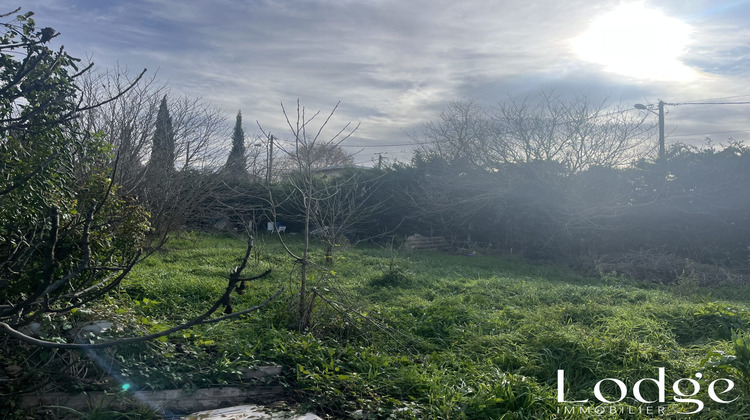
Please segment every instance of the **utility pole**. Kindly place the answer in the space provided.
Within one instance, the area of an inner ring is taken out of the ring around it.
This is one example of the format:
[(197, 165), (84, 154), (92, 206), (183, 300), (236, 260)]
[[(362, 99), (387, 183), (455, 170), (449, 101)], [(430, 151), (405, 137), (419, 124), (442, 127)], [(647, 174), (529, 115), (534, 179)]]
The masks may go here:
[(658, 100), (658, 112), (653, 111), (653, 105), (635, 104), (634, 108), (641, 110), (645, 110), (654, 114), (658, 115), (659, 121), (659, 152), (658, 159), (662, 161), (666, 158), (665, 146), (665, 136), (664, 132), (665, 128), (664, 115), (665, 117), (664, 106), (667, 105), (673, 106), (682, 105), (750, 105), (750, 101), (732, 102), (692, 102), (670, 103), (666, 103), (662, 100)]
[(658, 101), (659, 133), (659, 152), (658, 156), (659, 160), (663, 162), (665, 158), (665, 134), (664, 107), (665, 103), (661, 100)]
[(269, 143), (268, 152), (267, 169), (266, 180), (267, 184), (271, 183), (272, 176), (273, 154), (273, 146), (274, 138), (272, 134), (269, 134)]
[(635, 104), (634, 108), (647, 111), (652, 113), (658, 115), (659, 135), (659, 143), (658, 160), (662, 162), (665, 158), (665, 121), (664, 114), (665, 116), (664, 107), (666, 105), (679, 105), (671, 103), (667, 104), (662, 100), (658, 100), (658, 113), (652, 110), (653, 105), (648, 106), (641, 104)]

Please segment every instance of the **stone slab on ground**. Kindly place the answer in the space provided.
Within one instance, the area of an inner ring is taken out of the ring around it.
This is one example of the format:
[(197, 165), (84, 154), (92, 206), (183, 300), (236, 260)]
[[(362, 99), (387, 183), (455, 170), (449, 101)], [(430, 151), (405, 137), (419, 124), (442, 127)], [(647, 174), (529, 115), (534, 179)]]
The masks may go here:
[(72, 394), (57, 392), (38, 392), (21, 395), (20, 406), (24, 408), (59, 406), (66, 407), (85, 412), (92, 407), (96, 407), (125, 410), (138, 406), (146, 406), (161, 414), (170, 415), (182, 414), (225, 407), (239, 406), (243, 404), (254, 403), (266, 404), (270, 401), (279, 401), (283, 393), (283, 387), (275, 384), (274, 378), (281, 374), (282, 366), (270, 365), (242, 369), (243, 379), (257, 379), (266, 385), (248, 385), (240, 387), (219, 387), (190, 390), (177, 389), (153, 391), (94, 392)]
[(26, 394), (21, 397), (21, 407), (38, 407), (61, 406), (72, 408), (81, 411), (85, 411), (91, 407), (100, 407), (116, 409), (129, 409), (136, 405), (148, 406), (161, 414), (181, 414), (220, 407), (235, 406), (252, 402), (260, 402), (276, 400), (282, 395), (284, 389), (280, 386), (257, 386), (250, 388), (227, 387), (199, 389), (194, 391), (176, 390), (146, 391), (131, 391), (114, 394), (110, 393), (96, 392), (81, 394), (52, 393)]
[(240, 406), (229, 407), (220, 409), (197, 412), (181, 418), (183, 420), (323, 420), (318, 416), (311, 413), (300, 414), (287, 411), (274, 411), (266, 407), (255, 405), (244, 405)]

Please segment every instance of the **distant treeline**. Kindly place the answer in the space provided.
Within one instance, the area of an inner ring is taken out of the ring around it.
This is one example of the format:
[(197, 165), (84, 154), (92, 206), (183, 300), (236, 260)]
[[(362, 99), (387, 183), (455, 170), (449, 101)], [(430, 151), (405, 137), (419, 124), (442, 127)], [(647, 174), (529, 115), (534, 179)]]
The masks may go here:
[[(564, 259), (648, 251), (689, 259), (698, 263), (736, 267), (747, 264), (750, 239), (750, 150), (737, 142), (724, 146), (697, 147), (680, 144), (671, 146), (663, 161), (641, 161), (624, 168), (592, 167), (572, 174), (557, 162), (506, 163), (490, 171), (419, 152), (408, 164), (397, 164), (383, 170), (372, 169), (365, 172), (376, 189), (368, 199), (381, 209), (351, 229), (352, 235), (360, 237), (403, 237), (414, 234), (446, 236), (457, 247), (476, 247), (534, 258)], [(267, 191), (262, 185), (249, 183), (244, 189), (245, 195), (232, 194), (232, 209), (246, 208), (247, 217), (252, 217), (251, 207), (260, 221)], [(280, 211), (291, 231), (297, 230), (293, 205)], [(283, 189), (283, 181), (274, 188)]]
[(641, 161), (624, 169), (593, 167), (571, 175), (557, 164), (546, 162), (508, 164), (493, 172), (470, 168), (438, 158), (415, 158), (411, 164), (395, 167), (387, 173), (383, 193), (392, 195), (393, 210), (382, 214), (382, 225), (395, 226), (403, 214), (407, 218), (398, 231), (403, 234), (418, 232), (443, 235), (461, 241), (486, 243), (506, 252), (516, 252), (533, 257), (568, 257), (583, 254), (597, 254), (649, 249), (665, 251), (702, 263), (739, 265), (747, 263), (750, 230), (750, 150), (737, 142), (724, 147), (696, 147), (675, 144), (662, 162)]

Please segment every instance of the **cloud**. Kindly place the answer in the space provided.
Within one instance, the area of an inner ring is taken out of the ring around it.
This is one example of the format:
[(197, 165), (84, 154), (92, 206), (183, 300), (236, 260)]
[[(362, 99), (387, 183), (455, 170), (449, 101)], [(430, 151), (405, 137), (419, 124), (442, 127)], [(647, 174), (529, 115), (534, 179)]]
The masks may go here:
[[(404, 144), (408, 133), (416, 129), (451, 100), (472, 97), (491, 104), (507, 94), (533, 94), (544, 88), (573, 93), (608, 94), (616, 101), (640, 102), (739, 95), (747, 84), (748, 32), (744, 27), (747, 1), (724, 9), (699, 3), (661, 2), (658, 6), (665, 14), (687, 22), (694, 30), (693, 39), (682, 61), (700, 72), (700, 77), (691, 83), (658, 83), (617, 76), (578, 59), (571, 48), (571, 40), (583, 33), (593, 20), (619, 6), (619, 0), (597, 2), (537, 0), (471, 1), (373, 1), (323, 0), (309, 1), (219, 0), (208, 2), (177, 0), (133, 0), (125, 2), (82, 0), (27, 0), (26, 8), (36, 11), (39, 24), (53, 26), (62, 33), (61, 40), (77, 55), (93, 54), (95, 62), (106, 67), (121, 63), (132, 69), (147, 67), (181, 93), (203, 97), (221, 106), (230, 118), (241, 108), (250, 133), (256, 119), (279, 135), (287, 131), (279, 103), (293, 103), (298, 97), (310, 109), (328, 111), (338, 100), (342, 101), (336, 120), (362, 122), (362, 127), (349, 142), (361, 145)], [(728, 111), (708, 110), (704, 116), (715, 113), (718, 121), (737, 124), (739, 119), (726, 117)], [(669, 119), (679, 122), (677, 109)], [(367, 148), (369, 154), (378, 152), (377, 148)]]

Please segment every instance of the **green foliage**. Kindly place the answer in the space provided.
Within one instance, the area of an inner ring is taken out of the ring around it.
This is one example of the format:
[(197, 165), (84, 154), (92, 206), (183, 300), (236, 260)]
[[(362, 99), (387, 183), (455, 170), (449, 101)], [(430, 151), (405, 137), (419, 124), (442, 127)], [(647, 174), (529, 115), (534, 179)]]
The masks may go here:
[(111, 181), (111, 150), (100, 134), (85, 134), (74, 119), (78, 112), (77, 61), (62, 50), (54, 53), (44, 45), (55, 31), (49, 27), (37, 32), (31, 12), (19, 16), (13, 21), (0, 24), (5, 31), (0, 49), (0, 155), (0, 294), (0, 305), (14, 304), (14, 308), (0, 308), (0, 319), (15, 326), (24, 325), (47, 311), (74, 307), (96, 296), (104, 289), (112, 273), (127, 266), (137, 258), (149, 227), (147, 213), (132, 200), (121, 196)]
[(173, 171), (175, 160), (175, 137), (172, 123), (172, 119), (169, 113), (166, 95), (161, 100), (156, 119), (152, 150), (148, 166), (149, 176), (151, 182), (157, 185), (163, 185), (166, 181), (164, 178)]
[(36, 132), (50, 130), (54, 132), (60, 121), (70, 118), (75, 107), (75, 96), (77, 89), (73, 75), (78, 69), (75, 63), (79, 61), (61, 50), (56, 52), (49, 49), (44, 44), (48, 38), (45, 32), (55, 32), (51, 27), (37, 30), (32, 11), (16, 16), (14, 21), (1, 23), (5, 32), (0, 37), (0, 80), (4, 89), (0, 99), (0, 117), (3, 135), (14, 130), (34, 128)]
[(242, 126), (242, 119), (241, 112), (238, 112), (232, 136), (232, 148), (227, 159), (224, 170), (229, 176), (236, 178), (242, 178), (247, 176), (248, 172), (246, 167), (245, 140), (244, 130)]
[(72, 207), (73, 195), (68, 182), (72, 176), (75, 150), (82, 145), (78, 142), (70, 142), (68, 118), (74, 110), (75, 82), (70, 73), (76, 70), (76, 60), (61, 51), (56, 53), (50, 50), (39, 41), (42, 32), (36, 30), (32, 12), (15, 17), (15, 21), (2, 24), (4, 31), (0, 48), (0, 84), (3, 88), (0, 98), (0, 241), (11, 246), (22, 246), (29, 227), (45, 217), (50, 206), (57, 205), (66, 211)]
[(730, 356), (725, 352), (721, 350), (716, 350), (709, 352), (708, 356), (703, 360), (704, 368), (732, 373), (742, 378), (745, 385), (750, 387), (750, 333), (735, 331), (732, 335), (731, 343), (735, 354)]
[(408, 287), (410, 282), (409, 274), (408, 271), (396, 263), (396, 254), (391, 245), (391, 254), (387, 265), (383, 263), (383, 271), (382, 275), (372, 278), (369, 282), (369, 286), (380, 287)]
[[(373, 198), (373, 202), (387, 201), (394, 204), (381, 215), (376, 215), (378, 229), (394, 229), (405, 236), (415, 233), (446, 236), (457, 247), (479, 242), (498, 251), (545, 259), (575, 261), (583, 257), (606, 258), (629, 269), (630, 273), (616, 272), (662, 283), (674, 283), (686, 267), (688, 276), (693, 269), (699, 283), (716, 283), (736, 278), (721, 271), (746, 267), (748, 262), (746, 229), (749, 224), (750, 195), (745, 187), (750, 180), (750, 150), (738, 141), (719, 146), (709, 144), (700, 147), (676, 144), (669, 150), (665, 159), (658, 162), (643, 160), (620, 166), (585, 166), (571, 173), (559, 160), (543, 158), (520, 162), (493, 161), (490, 170), (472, 161), (433, 153), (417, 153), (409, 164), (394, 165), (385, 172), (382, 190)], [(630, 264), (622, 260), (638, 254), (654, 254), (654, 258)], [(661, 256), (672, 256), (661, 265), (650, 265)]]
[[(556, 370), (565, 368), (568, 399), (592, 398), (591, 391), (596, 382), (607, 377), (621, 378), (629, 387), (642, 378), (655, 376), (658, 367), (666, 367), (668, 384), (705, 369), (707, 382), (723, 376), (746, 388), (738, 362), (711, 370), (704, 361), (706, 354), (719, 349), (744, 362), (740, 342), (728, 335), (728, 329), (747, 330), (750, 324), (745, 286), (726, 294), (721, 288), (700, 286), (704, 293), (686, 294), (661, 286), (622, 281), (606, 284), (557, 265), (534, 265), (512, 258), (454, 256), (428, 252), (396, 252), (371, 246), (345, 250), (336, 267), (335, 279), (341, 298), (369, 320), (353, 313), (344, 314), (324, 304), (318, 304), (309, 330), (298, 332), (287, 301), (280, 300), (245, 322), (199, 327), (157, 342), (119, 349), (113, 357), (114, 372), (125, 373), (135, 389), (148, 389), (253, 383), (237, 373), (244, 367), (268, 363), (283, 365), (282, 381), (291, 396), (319, 413), (338, 418), (387, 419), (450, 418), (454, 419), (549, 418), (568, 405), (556, 403)], [(139, 266), (116, 302), (136, 329), (171, 325), (199, 310), (225, 282), (226, 270), (242, 250), (242, 242), (229, 237), (185, 235), (170, 243), (170, 249)], [(237, 308), (251, 306), (288, 280), (279, 244), (269, 240), (254, 260), (258, 265), (273, 264), (279, 268), (270, 278), (250, 284), (251, 292), (237, 299)], [(740, 400), (728, 405), (707, 404), (706, 413), (720, 418), (740, 415), (746, 407)], [(391, 270), (408, 274), (408, 284), (372, 284)], [(323, 249), (312, 248), (312, 260), (323, 264)], [(375, 327), (370, 320), (379, 320), (392, 331)], [(629, 398), (618, 407), (640, 407)], [(726, 299), (706, 298), (706, 289)], [(655, 397), (653, 388), (643, 390), (646, 398)], [(560, 418), (586, 418), (577, 414)]]
[(409, 282), (409, 278), (407, 274), (401, 268), (395, 267), (397, 268), (392, 268), (378, 277), (371, 279), (369, 283), (370, 286), (381, 287), (401, 287), (408, 286)]

